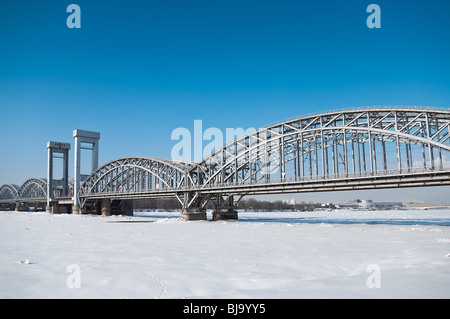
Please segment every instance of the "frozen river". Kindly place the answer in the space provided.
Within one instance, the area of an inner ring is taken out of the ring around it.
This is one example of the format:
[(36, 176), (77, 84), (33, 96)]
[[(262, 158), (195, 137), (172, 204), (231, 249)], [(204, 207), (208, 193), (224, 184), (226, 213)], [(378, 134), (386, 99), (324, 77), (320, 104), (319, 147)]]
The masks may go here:
[(178, 212), (153, 212), (137, 213), (132, 217), (121, 216), (53, 215), (42, 213), (0, 212), (0, 298), (450, 298), (450, 210), (406, 210), (402, 211), (356, 211), (280, 212), (265, 213), (239, 212), (239, 221), (216, 221), (187, 222), (180, 220)]

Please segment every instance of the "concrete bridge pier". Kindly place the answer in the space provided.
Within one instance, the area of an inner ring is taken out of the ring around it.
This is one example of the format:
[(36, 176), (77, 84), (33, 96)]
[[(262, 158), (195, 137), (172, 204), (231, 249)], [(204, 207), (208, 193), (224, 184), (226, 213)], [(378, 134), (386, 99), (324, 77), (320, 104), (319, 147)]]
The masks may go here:
[[(234, 195), (228, 195), (216, 194), (212, 199), (213, 204), (215, 205), (215, 209), (213, 212), (212, 221), (222, 220), (238, 220), (238, 214), (236, 208), (237, 202), (234, 201)], [(241, 197), (238, 201), (243, 197)]]
[(192, 221), (203, 220), (207, 220), (206, 215), (206, 210), (204, 209), (193, 211), (189, 209), (182, 209), (181, 216), (185, 221)]
[(66, 205), (52, 204), (46, 206), (45, 209), (47, 213), (56, 214), (69, 214), (71, 210), (71, 205)]
[(238, 214), (236, 210), (230, 210), (224, 211), (220, 210), (217, 210), (213, 211), (212, 219), (213, 221), (224, 220), (237, 220), (238, 218)]
[(72, 207), (72, 214), (81, 214), (81, 210), (79, 206), (75, 205), (73, 206)]
[(181, 216), (185, 221), (207, 220), (206, 213), (206, 209), (205, 207), (209, 199), (204, 197), (197, 193), (184, 193), (184, 202), (182, 207)]
[(100, 214), (103, 216), (111, 216), (111, 210), (110, 199), (106, 199), (108, 198), (104, 199), (101, 199), (99, 202)]
[(111, 200), (107, 198), (106, 199), (102, 199), (98, 202), (99, 212), (102, 216), (121, 215), (132, 216), (133, 214), (133, 204), (132, 200)]
[(112, 201), (111, 202), (111, 214), (114, 215), (121, 215), (132, 216), (133, 214), (133, 201), (131, 200), (114, 200)]

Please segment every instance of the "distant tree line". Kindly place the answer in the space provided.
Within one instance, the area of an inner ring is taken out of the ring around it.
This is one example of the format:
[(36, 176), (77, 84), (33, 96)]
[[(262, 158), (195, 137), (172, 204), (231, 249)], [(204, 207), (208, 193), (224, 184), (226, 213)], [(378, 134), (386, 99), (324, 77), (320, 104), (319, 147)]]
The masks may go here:
[(316, 208), (321, 206), (321, 204), (315, 203), (308, 203), (304, 202), (292, 204), (287, 202), (279, 201), (269, 202), (271, 201), (260, 201), (250, 198), (251, 199), (241, 200), (238, 204), (238, 209), (241, 209), (251, 211), (283, 211), (287, 210), (298, 211), (312, 211)]
[[(316, 208), (320, 207), (321, 203), (307, 203), (303, 201), (300, 203), (293, 204), (281, 201), (276, 201), (272, 202), (268, 201), (259, 201), (252, 198), (240, 200), (236, 208), (243, 210), (252, 211), (284, 211), (288, 210), (295, 211), (312, 211)], [(139, 209), (162, 210), (181, 210), (181, 205), (177, 199), (140, 199), (133, 202), (133, 208), (139, 210)], [(207, 209), (214, 209), (214, 205), (208, 202)]]

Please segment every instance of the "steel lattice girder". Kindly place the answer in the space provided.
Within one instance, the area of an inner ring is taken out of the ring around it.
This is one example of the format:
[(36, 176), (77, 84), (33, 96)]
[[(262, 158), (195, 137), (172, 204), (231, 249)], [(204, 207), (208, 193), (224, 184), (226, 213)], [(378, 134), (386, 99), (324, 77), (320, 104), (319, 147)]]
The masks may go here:
[[(373, 108), (369, 109), (346, 110), (313, 115), (275, 124), (232, 142), (205, 159), (198, 167), (202, 172), (203, 188), (215, 184), (261, 182), (268, 181), (275, 171), (280, 179), (299, 178), (306, 176), (320, 176), (335, 175), (342, 172), (355, 174), (359, 172), (374, 171), (392, 168), (392, 161), (387, 160), (387, 155), (397, 157), (395, 165), (398, 170), (414, 168), (413, 159), (420, 157), (424, 168), (434, 168), (437, 164), (441, 169), (443, 165), (442, 152), (450, 151), (449, 140), (450, 112), (446, 110), (439, 110), (412, 108)], [(291, 162), (291, 172), (287, 170), (286, 165)], [(386, 148), (387, 144), (391, 144), (391, 153)], [(412, 145), (420, 146), (415, 148), (413, 154)], [(377, 161), (377, 155), (382, 158)]]
[(18, 199), (18, 194), (19, 186), (14, 184), (6, 184), (0, 187), (0, 200)]
[[(185, 192), (199, 191), (205, 195), (209, 191), (217, 193), (223, 188), (267, 183), (318, 179), (355, 178), (388, 174), (400, 174), (413, 171), (417, 172), (436, 170), (435, 163), (442, 171), (443, 165), (442, 152), (450, 152), (449, 137), (450, 111), (412, 108), (371, 108), (324, 113), (303, 117), (273, 125), (243, 137), (227, 145), (197, 165), (145, 157), (128, 157), (110, 162), (95, 172), (91, 176), (83, 185), (82, 196), (92, 197), (95, 192), (99, 197), (103, 193), (117, 193), (113, 196), (124, 197), (119, 192), (121, 185), (127, 192), (133, 192), (135, 197), (153, 197), (176, 196), (180, 199)], [(144, 185), (148, 179), (146, 172), (154, 176), (161, 186)], [(423, 159), (423, 170), (416, 165), (418, 156)], [(280, 178), (273, 177), (275, 171)], [(268, 187), (264, 192), (271, 192)]]
[[(190, 180), (189, 171), (192, 167), (188, 164), (162, 159), (158, 159), (147, 157), (127, 157), (118, 159), (106, 164), (92, 173), (88, 179), (81, 185), (80, 197), (94, 192), (99, 193), (106, 192), (135, 191), (155, 189), (165, 189), (167, 188), (176, 189), (184, 185), (185, 180)], [(188, 183), (192, 184), (192, 180)]]
[(46, 198), (47, 192), (47, 183), (46, 179), (40, 178), (32, 178), (28, 180), (22, 185), (18, 191), (18, 198), (21, 199), (37, 199)]

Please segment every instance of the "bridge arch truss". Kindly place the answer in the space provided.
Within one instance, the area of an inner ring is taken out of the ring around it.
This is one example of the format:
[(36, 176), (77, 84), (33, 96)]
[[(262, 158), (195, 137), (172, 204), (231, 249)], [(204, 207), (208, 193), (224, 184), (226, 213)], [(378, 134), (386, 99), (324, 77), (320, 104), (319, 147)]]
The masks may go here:
[(45, 199), (47, 195), (47, 180), (42, 178), (32, 178), (28, 180), (19, 188), (18, 193), (18, 199), (22, 200), (29, 199)]
[(198, 165), (197, 171), (201, 171), (199, 186), (203, 189), (232, 186), (258, 185), (276, 182), (284, 183), (311, 180), (327, 180), (403, 174), (415, 172), (432, 172), (445, 170), (450, 160), (450, 111), (421, 108), (370, 108), (329, 112), (302, 117), (272, 125), (240, 138), (218, 150)]
[(20, 186), (13, 184), (6, 184), (0, 187), (0, 203), (9, 203), (32, 202), (40, 202), (46, 200), (47, 192), (47, 180), (43, 178), (31, 178), (26, 181)]
[(112, 198), (131, 197), (136, 198), (143, 197), (147, 198), (152, 197), (176, 197), (176, 192), (185, 187), (194, 183), (189, 172), (192, 168), (191, 164), (176, 161), (146, 157), (123, 157), (110, 162), (104, 165), (92, 173), (82, 184), (80, 190), (81, 204), (84, 205), (86, 199), (101, 199), (106, 192)]
[(0, 200), (14, 200), (18, 198), (18, 196), (19, 186), (14, 184), (6, 184), (0, 187)]

